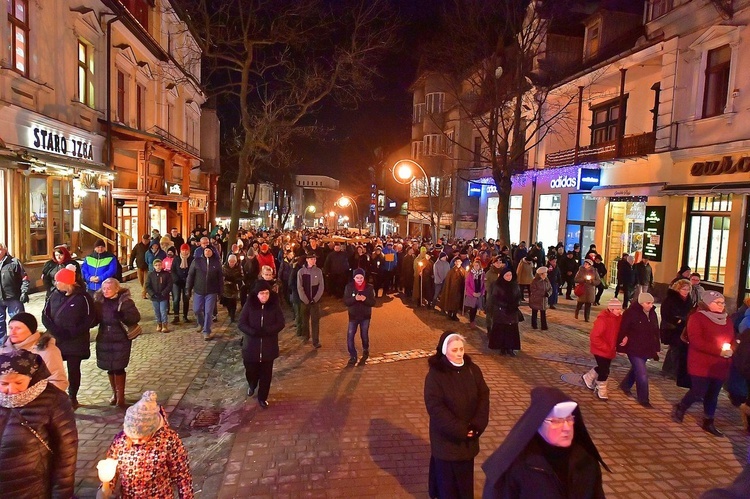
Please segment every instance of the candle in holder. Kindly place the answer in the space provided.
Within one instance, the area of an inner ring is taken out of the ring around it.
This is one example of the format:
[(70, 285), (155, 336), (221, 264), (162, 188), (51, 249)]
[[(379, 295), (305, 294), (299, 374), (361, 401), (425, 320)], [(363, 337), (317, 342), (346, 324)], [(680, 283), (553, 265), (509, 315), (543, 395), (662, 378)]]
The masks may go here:
[(102, 491), (107, 498), (111, 493), (110, 482), (115, 478), (118, 462), (116, 459), (107, 458), (99, 461), (97, 465), (98, 477), (102, 484)]

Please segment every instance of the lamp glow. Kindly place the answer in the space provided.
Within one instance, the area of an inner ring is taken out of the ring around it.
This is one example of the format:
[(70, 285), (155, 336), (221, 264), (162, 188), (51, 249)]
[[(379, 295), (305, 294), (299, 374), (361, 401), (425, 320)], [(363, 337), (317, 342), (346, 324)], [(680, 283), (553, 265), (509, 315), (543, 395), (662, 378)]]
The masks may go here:
[(116, 473), (118, 462), (117, 460), (110, 458), (98, 461), (97, 467), (98, 477), (101, 482), (106, 483), (111, 482), (114, 478)]
[(347, 207), (351, 204), (350, 200), (346, 197), (343, 197), (343, 195), (337, 202), (339, 206), (343, 207)]
[(403, 163), (397, 168), (396, 172), (397, 176), (402, 180), (407, 180), (414, 176), (411, 168), (407, 163)]

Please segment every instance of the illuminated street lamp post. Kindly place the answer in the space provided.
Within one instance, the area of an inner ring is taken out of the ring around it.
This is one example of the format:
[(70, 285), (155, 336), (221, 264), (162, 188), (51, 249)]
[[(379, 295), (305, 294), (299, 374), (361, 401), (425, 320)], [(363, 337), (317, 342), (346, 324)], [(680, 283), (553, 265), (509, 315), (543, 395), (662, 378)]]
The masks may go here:
[(337, 200), (336, 204), (341, 207), (345, 208), (349, 206), (353, 205), (355, 212), (356, 220), (356, 224), (357, 228), (360, 228), (360, 222), (358, 206), (355, 200), (349, 196), (343, 195)]
[(403, 185), (410, 185), (417, 179), (415, 168), (421, 173), (426, 183), (429, 203), (431, 235), (432, 240), (435, 241), (436, 234), (435, 227), (435, 221), (433, 205), (432, 187), (430, 179), (421, 165), (413, 160), (404, 159), (396, 162), (391, 170), (395, 181)]

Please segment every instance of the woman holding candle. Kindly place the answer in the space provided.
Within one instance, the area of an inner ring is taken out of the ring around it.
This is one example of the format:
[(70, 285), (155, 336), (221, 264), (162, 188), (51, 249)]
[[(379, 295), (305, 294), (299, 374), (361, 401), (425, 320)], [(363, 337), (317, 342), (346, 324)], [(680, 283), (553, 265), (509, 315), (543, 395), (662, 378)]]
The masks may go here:
[(17, 350), (0, 354), (0, 455), (0, 498), (69, 498), (74, 497), (78, 436), (73, 410), (68, 396), (48, 381), (50, 374), (41, 357), (27, 350)]
[[(163, 410), (157, 401), (157, 394), (153, 391), (146, 391), (138, 402), (128, 409), (124, 418), (123, 431), (116, 435), (107, 452), (107, 458), (117, 461), (117, 475), (111, 482), (103, 484), (102, 490), (98, 497), (108, 498), (118, 478), (122, 489), (121, 498), (173, 498), (175, 489), (180, 499), (190, 499), (194, 497), (192, 480), (187, 452), (177, 433), (169, 427)], [(99, 466), (100, 479), (106, 479), (106, 466)]]
[(476, 327), (475, 321), (478, 309), (482, 306), (482, 297), (485, 291), (485, 273), (482, 267), (482, 263), (479, 258), (475, 258), (471, 266), (470, 270), (466, 273), (464, 291), (464, 307), (469, 308), (469, 312), (470, 326), (472, 329)]
[(584, 320), (589, 323), (591, 307), (595, 300), (597, 288), (601, 282), (598, 271), (593, 266), (593, 261), (587, 258), (579, 269), (574, 279), (575, 283), (583, 286), (583, 293), (579, 295), (576, 291), (578, 297), (575, 312), (575, 318), (578, 319), (581, 308), (584, 308)]
[(718, 438), (724, 434), (714, 426), (714, 416), (721, 387), (729, 372), (733, 352), (734, 332), (732, 322), (728, 321), (725, 309), (725, 298), (721, 293), (714, 291), (705, 291), (698, 304), (698, 311), (690, 316), (686, 328), (688, 347), (688, 372), (691, 378), (691, 388), (678, 404), (673, 407), (672, 420), (681, 423), (688, 408), (695, 402), (703, 400), (704, 416), (702, 428)]

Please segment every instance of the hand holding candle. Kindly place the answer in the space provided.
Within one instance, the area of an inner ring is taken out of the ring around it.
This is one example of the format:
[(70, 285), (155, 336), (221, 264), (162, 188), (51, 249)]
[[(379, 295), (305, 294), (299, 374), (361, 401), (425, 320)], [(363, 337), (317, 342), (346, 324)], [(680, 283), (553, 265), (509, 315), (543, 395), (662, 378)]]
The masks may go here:
[(733, 354), (730, 343), (724, 343), (722, 346), (721, 356), (725, 358), (730, 358)]
[(101, 496), (105, 498), (110, 498), (112, 491), (110, 485), (116, 474), (118, 462), (114, 459), (108, 458), (99, 461), (97, 465), (98, 477), (102, 483), (101, 492)]

